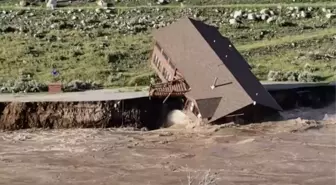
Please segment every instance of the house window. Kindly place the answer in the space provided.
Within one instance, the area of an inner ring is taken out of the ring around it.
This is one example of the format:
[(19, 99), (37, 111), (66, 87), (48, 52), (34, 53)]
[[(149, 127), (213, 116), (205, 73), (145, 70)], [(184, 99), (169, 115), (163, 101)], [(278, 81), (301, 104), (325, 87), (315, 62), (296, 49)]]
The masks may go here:
[(165, 53), (165, 52), (162, 51), (162, 54), (167, 61), (168, 61), (168, 57)]
[(157, 61), (156, 65), (158, 70), (161, 71), (161, 62), (158, 58)]
[(163, 68), (163, 72), (162, 72), (165, 79), (167, 79), (167, 72), (165, 68)]
[(159, 56), (155, 55), (154, 61), (157, 65), (158, 61), (158, 57)]
[(153, 62), (157, 67), (158, 62), (158, 58), (157, 55), (154, 55), (154, 59)]
[(162, 49), (160, 45), (156, 42), (156, 44), (155, 44), (159, 51), (162, 52)]

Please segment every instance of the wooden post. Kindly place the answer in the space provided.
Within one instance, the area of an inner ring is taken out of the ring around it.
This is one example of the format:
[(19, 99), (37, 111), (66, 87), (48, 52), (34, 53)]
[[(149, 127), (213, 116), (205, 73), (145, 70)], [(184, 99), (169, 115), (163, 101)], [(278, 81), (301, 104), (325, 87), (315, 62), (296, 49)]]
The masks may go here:
[(173, 89), (167, 96), (164, 100), (163, 103), (163, 105), (170, 96), (173, 92)]
[(62, 92), (62, 84), (60, 83), (52, 83), (48, 85), (48, 92), (51, 93), (58, 93)]

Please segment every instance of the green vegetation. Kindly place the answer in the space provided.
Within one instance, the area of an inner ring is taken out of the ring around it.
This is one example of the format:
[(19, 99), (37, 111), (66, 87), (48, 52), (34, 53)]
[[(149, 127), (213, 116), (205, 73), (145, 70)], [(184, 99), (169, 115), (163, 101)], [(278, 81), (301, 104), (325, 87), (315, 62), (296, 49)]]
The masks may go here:
[[(316, 1), (308, 0), (183, 0), (185, 1), (180, 0), (174, 1), (176, 0), (170, 0), (170, 2), (162, 4), (166, 7), (174, 7), (178, 6), (182, 3), (187, 6), (194, 6), (192, 7), (199, 6), (212, 6), (219, 7), (217, 6), (234, 7), (261, 7), (259, 6), (266, 7), (271, 7), (278, 6), (278, 4), (286, 5), (288, 4), (300, 6), (329, 6), (336, 3), (332, 0), (320, 0)], [(149, 5), (154, 6), (158, 6), (157, 1), (153, 0), (105, 0), (114, 6), (121, 7), (131, 7), (138, 6), (136, 7), (142, 6), (144, 7)], [(96, 5), (95, 1), (75, 0), (70, 4), (68, 3), (60, 3), (65, 4), (71, 7), (77, 6), (86, 7), (95, 7)], [(14, 5), (19, 4), (20, 0), (1, 0), (0, 2), (3, 7), (11, 7)], [(35, 7), (44, 7), (44, 1), (36, 1), (32, 0), (34, 3)]]
[[(336, 12), (336, 5), (331, 1), (320, 1), (316, 3), (311, 3), (307, 0), (296, 1), (296, 4), (282, 4), (282, 8), (278, 7), (280, 1), (274, 0), (259, 0), (253, 5), (250, 0), (231, 1), (232, 0), (184, 1), (185, 5), (190, 7), (180, 7), (175, 1), (167, 5), (163, 5), (159, 8), (137, 7), (127, 8), (127, 6), (146, 6), (150, 1), (136, 1), (126, 0), (114, 4), (121, 7), (112, 9), (98, 9), (94, 3), (74, 3), (69, 7), (53, 10), (47, 10), (44, 5), (40, 4), (31, 8), (14, 6), (18, 1), (0, 1), (0, 85), (12, 87), (23, 74), (29, 74), (29, 78), (36, 83), (47, 83), (52, 81), (51, 69), (54, 65), (60, 73), (60, 80), (66, 84), (76, 84), (80, 81), (104, 85), (106, 87), (143, 86), (148, 85), (151, 78), (155, 77), (148, 64), (152, 46), (151, 33), (152, 29), (165, 26), (183, 16), (195, 17), (218, 27), (222, 34), (230, 38), (238, 49), (253, 67), (253, 71), (260, 80), (268, 80), (270, 73), (275, 73), (279, 76), (284, 76), (289, 70), (299, 76), (303, 71), (312, 75), (302, 81), (330, 81), (335, 80), (336, 64), (336, 20), (332, 17)], [(276, 20), (249, 20), (245, 16), (240, 24), (230, 25), (229, 21), (239, 9), (243, 12), (260, 14), (262, 7), (270, 7), (267, 11), (272, 11)], [(298, 77), (288, 78), (280, 77), (272, 80), (298, 80)], [(294, 1), (281, 1), (281, 3), (291, 3)], [(331, 18), (327, 18), (327, 14), (331, 14)], [(86, 85), (90, 87), (96, 85)]]

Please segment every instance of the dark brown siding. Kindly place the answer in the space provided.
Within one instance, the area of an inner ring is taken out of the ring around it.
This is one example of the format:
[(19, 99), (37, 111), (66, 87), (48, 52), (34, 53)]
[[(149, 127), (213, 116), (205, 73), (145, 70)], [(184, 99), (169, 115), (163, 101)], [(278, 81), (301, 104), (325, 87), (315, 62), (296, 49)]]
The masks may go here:
[(153, 48), (153, 53), (151, 61), (153, 67), (159, 76), (162, 82), (165, 82), (173, 80), (175, 75), (175, 68), (172, 63), (171, 63), (169, 58), (162, 48), (156, 43), (154, 49)]
[[(249, 65), (237, 51), (227, 38), (222, 37), (218, 31), (210, 26), (206, 26), (202, 23), (189, 18), (184, 18), (164, 28), (162, 28), (154, 32), (154, 37), (171, 61), (183, 75), (187, 82), (191, 86), (191, 91), (186, 94), (196, 100), (213, 98), (218, 97), (222, 97), (221, 101), (213, 114), (211, 121), (213, 121), (251, 104), (255, 101), (266, 106), (281, 110), (280, 106), (273, 99), (263, 87), (249, 69)], [(214, 89), (210, 88), (217, 77), (218, 80)]]

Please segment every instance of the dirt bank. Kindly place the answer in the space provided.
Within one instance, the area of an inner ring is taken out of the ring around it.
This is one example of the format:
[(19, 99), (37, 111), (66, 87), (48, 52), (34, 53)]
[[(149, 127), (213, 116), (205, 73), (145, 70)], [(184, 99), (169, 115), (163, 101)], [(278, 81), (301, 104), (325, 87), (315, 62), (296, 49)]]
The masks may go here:
[(181, 104), (174, 99), (169, 100), (168, 106), (163, 111), (162, 100), (160, 99), (137, 98), (135, 99), (108, 101), (75, 102), (22, 102), (0, 103), (0, 130), (12, 130), (32, 128), (94, 128), (117, 127), (127, 126), (127, 127), (155, 129), (160, 127), (162, 118), (166, 112), (176, 108)]
[(60, 128), (83, 127), (87, 128), (94, 127), (104, 127), (112, 125), (112, 116), (117, 117), (117, 115), (112, 115), (117, 111), (112, 102), (80, 102), (76, 103), (72, 102), (54, 102), (24, 103), (3, 103), (1, 106), (2, 111), (0, 121), (0, 129), (10, 130), (30, 128)]

